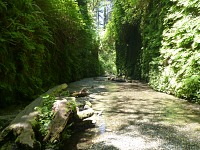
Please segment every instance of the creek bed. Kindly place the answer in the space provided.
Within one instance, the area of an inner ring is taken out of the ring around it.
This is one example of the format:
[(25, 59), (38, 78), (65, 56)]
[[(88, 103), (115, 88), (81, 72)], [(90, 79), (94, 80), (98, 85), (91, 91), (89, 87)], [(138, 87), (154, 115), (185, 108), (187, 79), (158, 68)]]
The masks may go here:
[(105, 78), (98, 78), (98, 80), (91, 78), (89, 78), (69, 84), (69, 89), (77, 91), (83, 87), (89, 89), (90, 94), (88, 100), (93, 104), (93, 108), (96, 112), (93, 118), (97, 124), (93, 128), (87, 129), (83, 132), (79, 132), (73, 135), (69, 142), (64, 143), (62, 149), (79, 150), (97, 150), (101, 149), (122, 150), (164, 150), (200, 150), (200, 105), (192, 104), (184, 100), (176, 98), (173, 96), (158, 92), (151, 89), (147, 84), (134, 81), (131, 83), (121, 83), (109, 81)]

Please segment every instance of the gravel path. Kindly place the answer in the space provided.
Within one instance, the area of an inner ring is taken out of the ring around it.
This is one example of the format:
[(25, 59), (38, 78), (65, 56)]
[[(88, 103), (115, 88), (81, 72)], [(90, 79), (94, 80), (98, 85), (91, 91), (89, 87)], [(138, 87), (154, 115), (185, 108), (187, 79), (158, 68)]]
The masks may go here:
[(86, 87), (91, 93), (87, 99), (90, 100), (96, 113), (93, 117), (96, 122), (95, 128), (89, 129), (82, 133), (78, 133), (73, 136), (71, 144), (67, 143), (64, 149), (77, 150), (200, 150), (200, 106), (198, 105), (192, 104), (185, 101), (163, 93), (157, 92), (148, 87), (148, 85), (135, 81), (132, 83), (119, 83), (108, 81), (104, 78), (99, 78), (95, 79), (89, 78), (70, 84), (69, 88), (71, 91), (80, 89)]

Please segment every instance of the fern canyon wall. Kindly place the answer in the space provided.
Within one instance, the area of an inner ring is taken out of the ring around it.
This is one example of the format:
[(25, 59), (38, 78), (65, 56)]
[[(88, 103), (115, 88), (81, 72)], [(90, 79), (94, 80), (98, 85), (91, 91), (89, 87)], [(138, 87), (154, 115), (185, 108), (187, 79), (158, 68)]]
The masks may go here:
[(88, 13), (87, 3), (85, 0), (81, 1), (65, 0), (15, 0), (0, 0), (0, 27), (1, 25), (0, 41), (0, 106), (2, 106), (34, 98), (51, 87), (62, 83), (74, 81), (84, 77), (97, 76), (99, 72), (98, 52), (99, 44), (96, 38), (95, 32), (92, 21), (92, 17)]
[(112, 43), (110, 47), (114, 48), (116, 52), (116, 64), (118, 73), (136, 79), (147, 81), (154, 89), (174, 95), (195, 102), (200, 102), (200, 4), (198, 0), (145, 0), (141, 1), (137, 0), (128, 0), (126, 1), (114, 0), (114, 4), (112, 18), (107, 27), (107, 33), (113, 33), (111, 34), (106, 34), (107, 43)]
[[(17, 0), (0, 0), (0, 103), (0, 107), (15, 103), (20, 103), (24, 101), (32, 100), (48, 89), (58, 84), (67, 83), (78, 80), (82, 78), (96, 76), (102, 73), (105, 67), (109, 73), (117, 73), (133, 79), (142, 80), (148, 82), (154, 89), (174, 95), (191, 101), (200, 103), (200, 5), (199, 0), (130, 0), (123, 1), (117, 0)], [(99, 32), (97, 28), (102, 26), (102, 20), (105, 20), (102, 28), (106, 30), (103, 38), (98, 38), (97, 33)], [(98, 24), (94, 24), (95, 16)]]

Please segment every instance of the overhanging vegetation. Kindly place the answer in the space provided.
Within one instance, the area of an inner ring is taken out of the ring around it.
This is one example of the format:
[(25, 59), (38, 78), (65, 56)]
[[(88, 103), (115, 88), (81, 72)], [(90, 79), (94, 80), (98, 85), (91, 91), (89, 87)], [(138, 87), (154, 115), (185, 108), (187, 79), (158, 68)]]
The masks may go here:
[(195, 102), (200, 102), (200, 55), (200, 31), (199, 33), (200, 25), (200, 19), (199, 14), (200, 6), (198, 0), (191, 1), (187, 0), (166, 0), (162, 1), (156, 0), (135, 1), (129, 0), (125, 2), (124, 1), (114, 0), (114, 5), (112, 19), (107, 28), (107, 32), (113, 34), (107, 34), (107, 43), (111, 43), (109, 47), (112, 49), (114, 48), (116, 52), (116, 62), (118, 74), (124, 74), (125, 76), (147, 81), (154, 89), (178, 96)]

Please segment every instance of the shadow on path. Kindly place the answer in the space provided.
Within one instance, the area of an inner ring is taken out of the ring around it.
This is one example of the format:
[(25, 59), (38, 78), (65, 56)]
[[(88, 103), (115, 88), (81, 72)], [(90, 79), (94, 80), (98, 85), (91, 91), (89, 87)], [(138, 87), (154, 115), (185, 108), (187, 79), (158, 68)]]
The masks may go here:
[[(83, 84), (86, 87), (94, 87), (90, 89), (91, 95), (87, 98), (93, 103), (93, 108), (96, 112), (101, 111), (103, 115), (96, 118), (97, 122), (95, 128), (85, 130), (85, 132), (75, 134), (72, 139), (74, 147), (69, 148), (72, 150), (105, 150), (109, 149), (120, 150), (158, 150), (156, 149), (165, 150), (200, 150), (200, 106), (186, 102), (185, 101), (166, 94), (154, 91), (144, 83), (137, 82), (129, 83), (120, 83), (104, 81), (102, 82), (98, 82), (88, 79), (78, 83), (77, 85)], [(65, 143), (65, 146), (69, 146), (70, 144)], [(103, 132), (99, 131), (103, 128)]]

